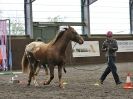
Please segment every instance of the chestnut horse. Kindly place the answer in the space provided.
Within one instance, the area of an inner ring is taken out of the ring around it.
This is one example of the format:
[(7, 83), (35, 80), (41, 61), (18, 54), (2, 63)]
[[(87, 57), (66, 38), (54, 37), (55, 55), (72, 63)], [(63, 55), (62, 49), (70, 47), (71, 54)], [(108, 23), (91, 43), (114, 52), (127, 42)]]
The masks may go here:
[(48, 43), (47, 44), (42, 42), (32, 42), (26, 46), (24, 54), (22, 60), (22, 71), (25, 72), (29, 69), (30, 72), (29, 75), (28, 85), (30, 85), (32, 77), (35, 79), (35, 74), (39, 72), (40, 71), (36, 69), (40, 66), (36, 66), (40, 64), (44, 65), (47, 64), (50, 72), (50, 77), (47, 82), (46, 80), (44, 83), (44, 85), (48, 85), (53, 80), (54, 76), (54, 70), (55, 66), (58, 66), (58, 73), (59, 83), (59, 87), (63, 88), (64, 87), (62, 81), (62, 68), (64, 67), (65, 63), (65, 57), (66, 57), (65, 53), (67, 46), (70, 42), (71, 41), (73, 41), (80, 44), (83, 44), (84, 40), (83, 39), (73, 28), (69, 26), (68, 28), (64, 28), (64, 31), (59, 32), (55, 39)]

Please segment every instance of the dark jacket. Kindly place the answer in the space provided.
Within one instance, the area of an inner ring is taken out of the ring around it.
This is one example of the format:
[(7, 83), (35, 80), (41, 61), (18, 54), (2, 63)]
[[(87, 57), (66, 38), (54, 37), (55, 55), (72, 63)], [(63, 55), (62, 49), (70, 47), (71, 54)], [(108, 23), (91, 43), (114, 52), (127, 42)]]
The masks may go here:
[(103, 43), (102, 47), (102, 51), (105, 51), (106, 52), (105, 56), (116, 56), (116, 52), (118, 49), (117, 41), (114, 39), (110, 40), (106, 39)]

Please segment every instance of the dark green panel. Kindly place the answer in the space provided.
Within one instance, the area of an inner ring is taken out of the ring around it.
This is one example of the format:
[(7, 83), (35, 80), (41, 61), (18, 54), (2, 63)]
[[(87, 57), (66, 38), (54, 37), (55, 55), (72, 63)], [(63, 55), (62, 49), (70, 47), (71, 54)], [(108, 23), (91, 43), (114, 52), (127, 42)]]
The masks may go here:
[(33, 27), (33, 35), (34, 39), (39, 38), (37, 37), (41, 37), (44, 42), (48, 42), (52, 40), (55, 36), (57, 32), (59, 27), (57, 26), (53, 26), (39, 27), (35, 27), (37, 26)]
[(33, 34), (34, 39), (39, 38), (37, 37), (42, 37), (42, 28), (36, 27), (34, 27), (33, 30), (34, 31)]

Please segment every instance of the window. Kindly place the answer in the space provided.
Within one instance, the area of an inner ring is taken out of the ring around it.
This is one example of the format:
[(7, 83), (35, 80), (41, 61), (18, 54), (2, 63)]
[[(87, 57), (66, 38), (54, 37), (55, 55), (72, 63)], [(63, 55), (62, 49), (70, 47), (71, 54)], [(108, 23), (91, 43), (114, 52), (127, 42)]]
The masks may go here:
[(129, 16), (130, 18), (129, 9), (129, 0), (98, 0), (98, 1), (91, 5), (90, 6), (90, 28), (91, 34), (105, 34), (108, 30), (113, 31), (114, 34), (129, 34), (130, 32), (130, 20)]
[(25, 34), (24, 23), (24, 0), (0, 0), (0, 17), (1, 21), (3, 19), (9, 19), (11, 24), (10, 23), (11, 35), (23, 35)]
[[(81, 0), (35, 0), (37, 1), (33, 2), (33, 7), (32, 5), (33, 11), (33, 22), (81, 22), (81, 3), (80, 5)], [(81, 26), (74, 26), (75, 29), (80, 33), (81, 33)]]
[[(90, 6), (90, 28), (91, 34), (103, 34), (110, 30), (114, 32), (116, 34), (129, 34), (130, 32), (130, 23), (129, 16), (130, 18), (129, 11), (129, 0), (98, 0)], [(33, 3), (32, 7), (33, 9), (33, 22), (46, 22), (50, 21), (67, 22), (81, 22), (81, 0), (35, 0)], [(10, 19), (11, 25), (11, 34), (14, 35), (25, 35), (24, 13), (24, 0), (0, 0), (0, 19)], [(75, 29), (81, 33), (81, 26), (75, 26)]]

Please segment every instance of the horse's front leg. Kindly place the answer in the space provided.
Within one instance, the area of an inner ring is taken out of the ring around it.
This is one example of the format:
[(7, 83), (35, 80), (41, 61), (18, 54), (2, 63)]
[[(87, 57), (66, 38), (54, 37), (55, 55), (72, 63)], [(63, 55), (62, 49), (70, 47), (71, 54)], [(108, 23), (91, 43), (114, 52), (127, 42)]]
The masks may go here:
[(60, 88), (64, 88), (64, 87), (62, 79), (62, 66), (58, 66), (58, 74), (59, 82), (59, 86)]
[(33, 76), (34, 84), (36, 87), (39, 86), (39, 85), (36, 79), (37, 75), (35, 75)]
[(54, 77), (54, 66), (53, 65), (49, 65), (50, 77), (48, 81), (44, 82), (44, 85), (46, 85), (50, 84), (51, 80), (52, 81)]

